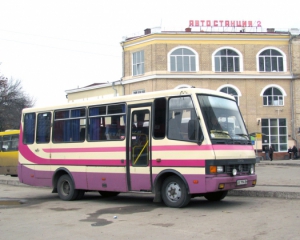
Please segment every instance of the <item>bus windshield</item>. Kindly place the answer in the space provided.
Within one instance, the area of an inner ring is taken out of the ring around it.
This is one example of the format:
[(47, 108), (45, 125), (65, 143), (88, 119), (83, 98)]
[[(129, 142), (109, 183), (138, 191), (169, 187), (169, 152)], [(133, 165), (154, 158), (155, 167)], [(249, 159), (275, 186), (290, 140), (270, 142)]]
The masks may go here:
[(209, 134), (212, 140), (215, 139), (241, 140), (245, 140), (249, 141), (249, 136), (245, 127), (244, 122), (242, 118), (237, 105), (235, 101), (228, 99), (216, 96), (202, 95), (198, 95), (198, 100), (200, 104), (201, 109), (207, 128)]

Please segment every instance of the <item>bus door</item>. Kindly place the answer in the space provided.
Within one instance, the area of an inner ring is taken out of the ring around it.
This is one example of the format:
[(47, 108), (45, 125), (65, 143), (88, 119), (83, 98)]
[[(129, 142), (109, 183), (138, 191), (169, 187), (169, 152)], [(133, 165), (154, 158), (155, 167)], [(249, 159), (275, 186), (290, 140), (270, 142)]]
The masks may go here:
[(128, 111), (130, 114), (130, 119), (128, 119), (128, 131), (129, 136), (127, 139), (126, 155), (128, 187), (129, 191), (151, 191), (151, 153), (150, 149), (151, 139), (151, 126), (150, 122), (151, 118), (151, 107), (135, 107), (129, 106)]

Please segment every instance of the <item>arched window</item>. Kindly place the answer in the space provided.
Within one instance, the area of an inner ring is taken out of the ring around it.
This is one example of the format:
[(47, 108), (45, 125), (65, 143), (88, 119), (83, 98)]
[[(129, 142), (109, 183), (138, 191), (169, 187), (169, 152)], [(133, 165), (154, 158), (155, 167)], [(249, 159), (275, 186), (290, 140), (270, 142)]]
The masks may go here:
[(259, 61), (259, 71), (262, 72), (283, 72), (284, 70), (284, 59), (283, 54), (278, 51), (279, 50), (271, 49), (266, 49), (261, 52), (258, 57)]
[(172, 72), (195, 72), (197, 67), (196, 66), (196, 62), (197, 62), (196, 58), (196, 54), (191, 50), (186, 48), (177, 48), (169, 54), (169, 62), (170, 60), (169, 70)]
[(283, 94), (280, 90), (279, 88), (274, 87), (270, 87), (266, 89), (263, 94), (263, 105), (266, 106), (282, 106), (284, 105), (283, 98)]
[(226, 93), (233, 96), (235, 99), (237, 103), (238, 104), (239, 104), (238, 93), (235, 91), (236, 90), (230, 87), (225, 87), (221, 89), (220, 88), (220, 92)]
[(239, 72), (241, 71), (240, 60), (240, 54), (238, 54), (235, 50), (227, 48), (226, 49), (222, 49), (218, 51), (213, 55), (214, 57), (214, 71), (217, 72)]
[(239, 98), (241, 95), (241, 93), (238, 88), (237, 89), (234, 85), (228, 84), (226, 84), (221, 86), (216, 90), (227, 94), (228, 94), (234, 97), (238, 105), (239, 105)]

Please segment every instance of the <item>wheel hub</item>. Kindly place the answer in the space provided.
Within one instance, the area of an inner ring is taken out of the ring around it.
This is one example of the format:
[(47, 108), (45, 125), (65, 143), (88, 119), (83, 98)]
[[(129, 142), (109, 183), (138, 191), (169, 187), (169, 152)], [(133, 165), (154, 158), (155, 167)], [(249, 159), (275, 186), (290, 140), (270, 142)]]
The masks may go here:
[(167, 195), (169, 200), (174, 202), (178, 201), (181, 197), (181, 190), (179, 185), (175, 182), (168, 184), (167, 193)]

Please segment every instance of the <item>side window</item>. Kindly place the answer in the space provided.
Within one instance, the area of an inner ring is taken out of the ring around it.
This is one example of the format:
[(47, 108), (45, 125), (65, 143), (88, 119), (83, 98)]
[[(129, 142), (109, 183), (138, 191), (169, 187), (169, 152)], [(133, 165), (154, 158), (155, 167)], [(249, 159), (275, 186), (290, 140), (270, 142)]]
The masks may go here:
[(36, 115), (35, 113), (28, 113), (24, 115), (24, 121), (23, 138), (23, 143), (26, 144), (33, 144), (34, 142), (35, 127)]
[(131, 121), (131, 127), (132, 125), (131, 134), (131, 157), (132, 163), (131, 161), (132, 166), (148, 166), (149, 164), (149, 128), (150, 112), (147, 110), (137, 110), (132, 112)]
[(19, 139), (19, 135), (12, 135), (11, 138), (11, 150), (13, 151), (17, 151), (18, 149)]
[(7, 135), (3, 136), (3, 145), (2, 150), (5, 151), (11, 151), (11, 137), (10, 135)]
[(283, 72), (284, 70), (284, 59), (282, 54), (278, 51), (274, 49), (269, 49), (262, 51), (259, 55), (259, 71), (262, 72)]
[(2, 151), (3, 141), (3, 137), (1, 135), (0, 137), (0, 151)]
[(173, 72), (195, 72), (196, 70), (196, 56), (194, 52), (186, 48), (181, 48), (174, 50), (170, 55), (170, 60), (169, 58), (170, 64), (170, 71)]
[(45, 113), (39, 113), (37, 117), (37, 125), (36, 142), (39, 143), (48, 143), (50, 142), (50, 138), (51, 120), (51, 113), (49, 112)]
[(132, 54), (132, 68), (133, 76), (140, 75), (144, 74), (144, 51), (139, 51)]
[(223, 92), (233, 96), (235, 99), (238, 105), (239, 105), (239, 98), (238, 94), (235, 89), (234, 89), (231, 87), (225, 87), (221, 89), (220, 92)]
[(125, 140), (125, 127), (126, 121), (125, 108), (125, 104), (115, 104), (113, 105), (95, 106), (89, 108), (88, 125), (88, 138), (87, 136), (88, 141), (97, 141), (118, 140)]
[(266, 106), (282, 106), (284, 105), (283, 100), (283, 95), (281, 91), (277, 88), (273, 87), (269, 87), (271, 88), (266, 89), (263, 94), (263, 105)]
[(54, 143), (63, 142), (81, 142), (85, 140), (82, 137), (82, 128), (83, 130), (85, 126), (86, 110), (83, 108), (79, 108), (77, 109), (59, 110), (54, 112), (53, 136), (52, 138)]
[(169, 99), (168, 108), (169, 106), (168, 113), (168, 138), (170, 139), (188, 141), (196, 141), (200, 139), (201, 131), (199, 121), (197, 118), (196, 112), (191, 98), (187, 96), (185, 97), (175, 97)]
[(231, 49), (222, 49), (215, 53), (213, 57), (214, 57), (214, 71), (217, 72), (239, 72), (240, 70), (240, 58), (239, 54), (235, 51)]
[(161, 139), (165, 138), (166, 130), (165, 123), (166, 125), (166, 99), (164, 98), (158, 98), (160, 99), (155, 99), (154, 104), (154, 118), (153, 137), (158, 139), (161, 138)]

